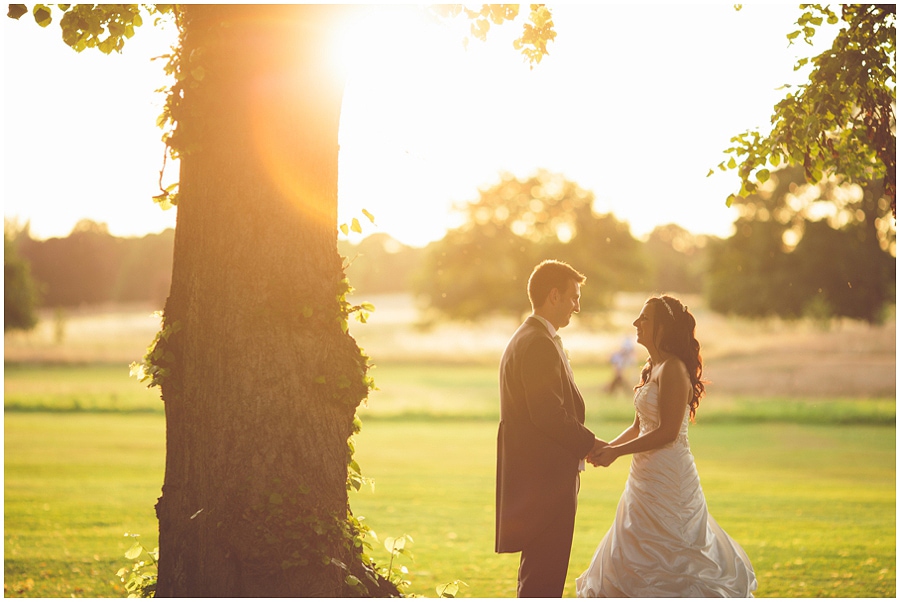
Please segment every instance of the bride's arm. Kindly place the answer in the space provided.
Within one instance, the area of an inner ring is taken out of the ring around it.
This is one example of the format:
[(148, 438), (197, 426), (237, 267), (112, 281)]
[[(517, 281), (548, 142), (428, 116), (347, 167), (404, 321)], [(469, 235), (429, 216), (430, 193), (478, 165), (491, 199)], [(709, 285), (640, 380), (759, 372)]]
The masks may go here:
[[(622, 444), (626, 443), (636, 438), (640, 433), (640, 421), (639, 416), (636, 412), (633, 424), (621, 432), (616, 438), (609, 442), (606, 446)], [(593, 466), (600, 466), (601, 464), (599, 460), (603, 450), (607, 448), (605, 447), (595, 454), (589, 455), (587, 459)], [(608, 466), (608, 464), (603, 464), (601, 465)]]
[(621, 432), (616, 438), (609, 442), (610, 446), (623, 444), (633, 440), (640, 435), (640, 419), (636, 412), (633, 424)]
[[(636, 435), (627, 440), (622, 437), (633, 430), (635, 425), (625, 431), (607, 447), (602, 452), (598, 458), (598, 463), (607, 466), (620, 456), (654, 450), (673, 442), (678, 436), (687, 406), (687, 402), (691, 384), (685, 367), (681, 361), (666, 361), (660, 368), (658, 379), (659, 390), (658, 397), (660, 423), (658, 427), (642, 435)], [(634, 423), (639, 426), (638, 418)]]

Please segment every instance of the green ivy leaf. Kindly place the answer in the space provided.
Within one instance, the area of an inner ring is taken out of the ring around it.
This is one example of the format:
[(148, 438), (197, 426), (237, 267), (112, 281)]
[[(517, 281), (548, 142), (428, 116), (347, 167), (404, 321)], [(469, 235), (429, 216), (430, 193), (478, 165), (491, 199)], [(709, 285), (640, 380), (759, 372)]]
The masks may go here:
[(436, 592), (440, 598), (454, 598), (459, 591), (459, 586), (455, 583), (448, 583), (436, 587)]
[(125, 554), (125, 557), (130, 560), (137, 559), (141, 554), (143, 550), (143, 546), (139, 543), (135, 542), (131, 547)]
[(170, 209), (174, 206), (170, 199), (171, 195), (165, 192), (152, 197), (153, 202), (158, 204), (162, 210), (166, 211)]
[(360, 223), (357, 218), (353, 218), (351, 224), (350, 229), (354, 232), (362, 234), (362, 229)]

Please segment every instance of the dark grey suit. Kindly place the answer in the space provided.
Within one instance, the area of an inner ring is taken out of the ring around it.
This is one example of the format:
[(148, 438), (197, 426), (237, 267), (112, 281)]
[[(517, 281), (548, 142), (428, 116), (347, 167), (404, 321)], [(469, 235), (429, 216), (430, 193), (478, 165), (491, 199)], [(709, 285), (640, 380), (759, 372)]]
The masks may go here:
[(518, 594), (522, 597), (560, 597), (564, 586), (573, 532), (577, 498), (579, 462), (591, 451), (595, 439), (593, 433), (584, 426), (585, 412), (584, 402), (567, 367), (565, 355), (544, 324), (532, 316), (527, 319), (512, 337), (502, 357), (500, 368), (500, 422), (498, 436), (496, 496), (496, 529), (495, 552), (522, 552), (519, 574)]

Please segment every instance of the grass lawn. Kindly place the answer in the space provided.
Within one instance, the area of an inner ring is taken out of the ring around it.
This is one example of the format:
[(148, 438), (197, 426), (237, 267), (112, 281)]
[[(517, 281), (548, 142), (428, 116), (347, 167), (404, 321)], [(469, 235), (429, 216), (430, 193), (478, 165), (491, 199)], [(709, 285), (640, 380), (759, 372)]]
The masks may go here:
[[(722, 526), (745, 548), (755, 566), (760, 586), (756, 597), (891, 597), (895, 595), (895, 428), (812, 426), (773, 424), (717, 424), (692, 429), (691, 440), (710, 510)], [(364, 471), (376, 480), (375, 492), (365, 489), (353, 496), (351, 505), (381, 537), (412, 534), (415, 562), (409, 565), (414, 593), (434, 596), (434, 586), (460, 578), (470, 586), (462, 594), (474, 597), (514, 597), (517, 555), (493, 555), (495, 424), (483, 422), (421, 422), (369, 421), (358, 438), (357, 455)], [(574, 578), (588, 566), (595, 547), (611, 524), (630, 464), (621, 460), (607, 470), (589, 469), (583, 479), (566, 595), (574, 596)], [(619, 425), (593, 424), (599, 434), (612, 436)]]
[(129, 376), (128, 364), (79, 364), (5, 364), (4, 369), (4, 408), (6, 412), (80, 411), (99, 412), (165, 412), (157, 390), (150, 390)]
[[(896, 594), (895, 543), (896, 430), (894, 400), (719, 399), (710, 394), (700, 411), (700, 423), (692, 428), (691, 441), (709, 506), (716, 519), (748, 551), (760, 581), (758, 597), (891, 597)], [(164, 421), (158, 395), (129, 380), (124, 366), (5, 366), (5, 595), (12, 597), (123, 596), (115, 571), (128, 564), (123, 555), (132, 542), (124, 533), (139, 533), (146, 547), (156, 546), (155, 502), (160, 493), (164, 461)], [(472, 597), (508, 597), (514, 595), (517, 556), (493, 554), (496, 367), (396, 364), (380, 366), (373, 372), (380, 389), (362, 412), (364, 427), (357, 439), (357, 457), (365, 475), (376, 480), (376, 488), (352, 494), (351, 505), (381, 537), (412, 535), (411, 592), (434, 597), (434, 587), (460, 578), (470, 585), (460, 595)], [(608, 469), (590, 469), (583, 479), (567, 595), (574, 594), (574, 578), (588, 565), (595, 546), (609, 527), (628, 472), (625, 458)], [(589, 408), (588, 424), (602, 437), (613, 437), (630, 419), (630, 399), (599, 393), (609, 374), (604, 368), (576, 367)], [(387, 552), (376, 548), (376, 558), (386, 562)]]
[[(886, 427), (717, 424), (694, 428), (691, 438), (710, 508), (723, 527), (745, 547), (761, 581), (758, 597), (832, 596), (843, 597), (892, 597), (895, 593), (895, 429)], [(163, 419), (156, 415), (12, 413), (6, 414), (5, 579), (6, 596), (121, 596), (114, 571), (127, 564), (122, 555), (132, 542), (122, 534), (140, 532), (141, 541), (152, 548), (156, 541), (153, 505), (159, 493), (163, 467)], [(468, 584), (461, 594), (474, 597), (513, 596), (517, 556), (493, 554), (493, 485), (495, 424), (488, 421), (433, 421), (369, 420), (357, 439), (358, 460), (377, 486), (352, 495), (351, 505), (382, 538), (410, 534), (415, 561), (409, 564), (413, 592), (433, 596), (435, 586), (460, 578)], [(627, 472), (628, 463), (620, 461), (608, 470), (590, 469), (583, 480), (567, 593), (573, 595), (573, 579), (588, 563), (594, 548), (610, 524)], [(616, 430), (613, 424), (593, 425), (602, 435)], [(386, 561), (387, 553), (377, 548), (375, 556)]]
[[(497, 385), (497, 365), (392, 362), (378, 365), (371, 371), (379, 389), (371, 393), (369, 405), (361, 409), (362, 418), (447, 419), (477, 419), (496, 420), (498, 416)], [(126, 364), (54, 365), (26, 364), (6, 364), (4, 378), (4, 407), (7, 412), (73, 412), (164, 413), (158, 390), (149, 390), (128, 375)], [(896, 425), (896, 404), (893, 398), (858, 399), (854, 398), (805, 399), (719, 395), (713, 385), (698, 414), (702, 422), (794, 422), (802, 424), (863, 424)], [(634, 417), (631, 395), (621, 391), (611, 396), (603, 391), (611, 376), (609, 367), (589, 364), (576, 365), (575, 369), (580, 389), (586, 399), (588, 420), (622, 423)]]
[(125, 532), (141, 534), (140, 540), (151, 549), (156, 546), (157, 524), (153, 506), (160, 493), (164, 468), (164, 420), (162, 415), (33, 413), (6, 413), (4, 435), (5, 471), (4, 520), (4, 587), (6, 596), (63, 597), (91, 597), (124, 596), (124, 590), (115, 574), (119, 568), (129, 565), (123, 555), (133, 542), (124, 536)]

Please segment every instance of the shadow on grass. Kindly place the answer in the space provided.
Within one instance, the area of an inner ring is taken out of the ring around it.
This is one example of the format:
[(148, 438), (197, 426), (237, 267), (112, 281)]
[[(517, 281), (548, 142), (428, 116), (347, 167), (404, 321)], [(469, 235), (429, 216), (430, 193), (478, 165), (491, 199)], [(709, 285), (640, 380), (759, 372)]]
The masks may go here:
[[(865, 425), (896, 426), (896, 404), (889, 400), (846, 400), (818, 402), (810, 402), (790, 400), (765, 400), (767, 401), (737, 402), (728, 408), (698, 413), (697, 424), (725, 424), (772, 423), (818, 425)], [(4, 407), (5, 413), (110, 414), (133, 415), (165, 414), (162, 402), (156, 407), (131, 407), (83, 406), (76, 400), (69, 404), (60, 403), (48, 404), (29, 402), (7, 402)], [(359, 414), (363, 422), (495, 422), (499, 420), (497, 413), (473, 412), (468, 413), (413, 411), (385, 412), (369, 412), (364, 409)], [(625, 424), (633, 419), (633, 414), (626, 411), (601, 412), (589, 412), (588, 420)]]
[[(701, 405), (697, 420), (697, 424), (730, 424), (771, 423), (817, 425), (857, 425), (896, 426), (896, 403), (892, 400), (842, 400), (808, 401), (770, 399), (768, 400), (734, 401), (728, 407), (705, 410)], [(370, 412), (363, 410), (359, 415), (364, 422), (373, 421), (408, 422), (419, 421), (448, 422), (471, 421), (499, 421), (499, 415), (495, 412), (473, 412), (465, 413), (408, 411), (390, 412)], [(587, 422), (619, 423), (624, 425), (633, 420), (634, 414), (625, 407), (606, 411), (588, 411)]]

